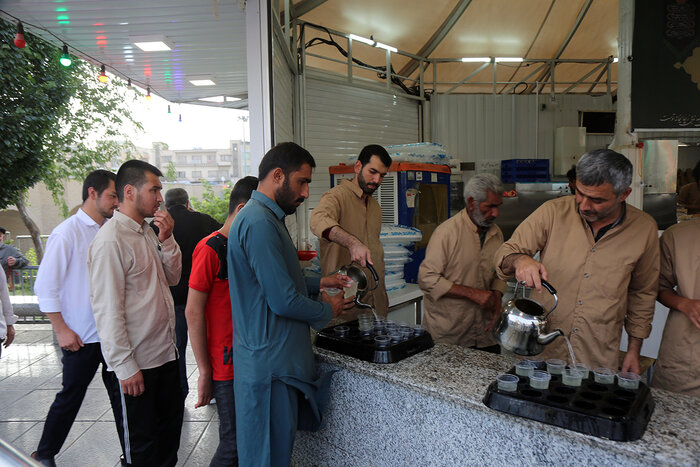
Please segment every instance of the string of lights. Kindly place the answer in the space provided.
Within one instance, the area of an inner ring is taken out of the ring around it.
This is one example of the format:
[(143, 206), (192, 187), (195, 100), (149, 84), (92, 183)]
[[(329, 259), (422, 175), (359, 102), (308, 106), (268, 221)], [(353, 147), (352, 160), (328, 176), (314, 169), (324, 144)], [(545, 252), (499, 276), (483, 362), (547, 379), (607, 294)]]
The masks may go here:
[[(26, 40), (24, 36), (24, 25), (28, 26), (32, 29), (44, 32), (52, 37), (62, 44), (62, 54), (60, 60), (61, 65), (68, 67), (72, 65), (72, 60), (68, 51), (69, 47), (74, 52), (73, 55), (91, 63), (96, 66), (100, 66), (100, 72), (97, 79), (104, 84), (108, 81), (106, 70), (108, 68), (112, 74), (126, 80), (129, 87), (131, 87), (133, 82), (148, 90), (147, 91), (146, 99), (150, 101), (151, 97), (151, 88), (149, 83), (134, 79), (112, 66), (104, 63), (100, 60), (80, 49), (68, 44), (64, 39), (44, 27), (23, 21), (4, 10), (0, 9), (0, 14), (17, 22), (17, 31), (14, 41), (15, 46), (23, 49), (26, 45)], [(158, 94), (156, 90), (154, 94)]]

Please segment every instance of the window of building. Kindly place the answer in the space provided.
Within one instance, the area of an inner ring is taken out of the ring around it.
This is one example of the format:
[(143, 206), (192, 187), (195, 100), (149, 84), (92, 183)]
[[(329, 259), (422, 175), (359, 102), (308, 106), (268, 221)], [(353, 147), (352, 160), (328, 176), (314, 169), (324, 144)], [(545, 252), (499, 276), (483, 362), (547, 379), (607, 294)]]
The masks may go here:
[(176, 179), (185, 179), (186, 177), (186, 172), (184, 171), (177, 171)]
[(229, 154), (223, 154), (220, 156), (220, 160), (223, 162), (229, 162), (232, 160), (232, 156)]
[(192, 178), (195, 179), (200, 179), (202, 176), (202, 171), (200, 170), (195, 170), (197, 171), (192, 171)]
[(186, 164), (187, 162), (187, 156), (183, 155), (178, 155), (177, 158), (177, 162), (180, 164)]
[(172, 156), (161, 156), (161, 162), (165, 164), (170, 163), (172, 160)]
[(191, 159), (191, 162), (194, 163), (201, 163), (201, 155), (193, 155)]

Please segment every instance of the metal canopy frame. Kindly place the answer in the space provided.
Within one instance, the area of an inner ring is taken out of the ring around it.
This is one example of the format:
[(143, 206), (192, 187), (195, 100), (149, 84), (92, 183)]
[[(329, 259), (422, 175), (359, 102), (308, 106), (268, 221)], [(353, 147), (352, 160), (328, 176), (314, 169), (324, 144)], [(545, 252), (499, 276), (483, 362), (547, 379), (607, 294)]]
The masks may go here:
[[(592, 94), (605, 78), (606, 94), (610, 95), (616, 82), (612, 81), (611, 71), (612, 57), (597, 59), (579, 59), (539, 58), (523, 60), (522, 65), (540, 65), (523, 79), (515, 81), (497, 81), (497, 64), (494, 58), (471, 71), (461, 81), (437, 81), (437, 68), (442, 64), (463, 63), (461, 58), (430, 58), (400, 50), (393, 52), (386, 49), (386, 63), (381, 64), (390, 69), (392, 53), (408, 57), (415, 66), (411, 72), (406, 65), (399, 73), (386, 73), (379, 81), (386, 84), (385, 88), (391, 93), (404, 92), (400, 87), (392, 83), (392, 77), (397, 78), (410, 86), (415, 86), (420, 90), (418, 96), (407, 96), (423, 100), (426, 92), (448, 94), (458, 92), (463, 85), (490, 85), (492, 94), (511, 94), (517, 85), (526, 84), (528, 89), (518, 94), (527, 94), (535, 90), (539, 93), (549, 85), (551, 94), (556, 94), (556, 87), (564, 85), (568, 86), (561, 94), (568, 94), (577, 88), (586, 87), (585, 94)], [(297, 38), (301, 36), (300, 32), (302, 26), (329, 33), (337, 39), (339, 44), (344, 45), (348, 56), (341, 59), (319, 54), (303, 49), (299, 55), (299, 70), (305, 70), (307, 63), (307, 57), (313, 57), (321, 60), (345, 65), (346, 79), (350, 82), (355, 81), (354, 71), (360, 69), (378, 71), (370, 67), (363, 66), (353, 62), (353, 48), (357, 44), (345, 33), (302, 20), (296, 19), (291, 22), (292, 37)], [(557, 65), (570, 63), (590, 65), (591, 69), (576, 81), (557, 81), (554, 71)], [(574, 25), (559, 49), (558, 56), (564, 51), (584, 17), (592, 0), (590, 0), (582, 8)], [(489, 66), (493, 69), (493, 78), (489, 81), (471, 81), (474, 77)], [(290, 41), (290, 51), (292, 56), (296, 56), (296, 41)], [(431, 66), (433, 79), (427, 82), (424, 75)], [(593, 81), (585, 81), (597, 71), (601, 71)], [(409, 77), (417, 68), (419, 73), (417, 78)], [(448, 91), (438, 92), (439, 88), (448, 86)], [(372, 47), (366, 44), (359, 43), (364, 47)], [(538, 78), (533, 78), (537, 73), (541, 73)], [(497, 90), (502, 85), (501, 92)]]

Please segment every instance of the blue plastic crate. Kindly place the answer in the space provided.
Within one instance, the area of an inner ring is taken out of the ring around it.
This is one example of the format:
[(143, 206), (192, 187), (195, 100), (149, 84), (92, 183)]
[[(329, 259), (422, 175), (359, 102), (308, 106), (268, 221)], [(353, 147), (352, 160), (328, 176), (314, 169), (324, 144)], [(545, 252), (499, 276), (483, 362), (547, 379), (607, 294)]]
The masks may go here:
[(527, 182), (546, 182), (550, 181), (549, 168), (549, 159), (511, 159), (501, 161), (501, 181), (505, 183)]

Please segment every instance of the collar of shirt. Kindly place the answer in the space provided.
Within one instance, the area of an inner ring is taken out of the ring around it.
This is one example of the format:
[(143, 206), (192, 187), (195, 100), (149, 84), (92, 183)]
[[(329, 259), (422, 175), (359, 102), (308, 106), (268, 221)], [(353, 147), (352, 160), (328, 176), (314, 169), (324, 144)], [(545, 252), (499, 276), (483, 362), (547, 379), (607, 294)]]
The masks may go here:
[(284, 212), (277, 203), (265, 195), (256, 190), (254, 190), (251, 195), (251, 198), (261, 203), (271, 210), (279, 220), (283, 220), (285, 216)]
[(594, 239), (596, 242), (601, 239), (603, 235), (613, 228), (620, 224), (624, 221), (626, 213), (626, 204), (623, 200), (622, 205), (622, 211), (620, 216), (612, 223), (608, 225), (601, 227), (598, 232), (596, 236), (591, 225), (588, 221), (585, 221), (591, 231), (592, 234), (594, 234)]
[(344, 179), (343, 181), (342, 179), (340, 186), (341, 186), (349, 190), (359, 198), (362, 198), (364, 194), (363, 190), (359, 187), (360, 186), (352, 181), (353, 180)]
[[(89, 215), (82, 210), (80, 207), (76, 213), (77, 219), (81, 221), (83, 223), (88, 226), (95, 226), (100, 227), (100, 225), (95, 222)], [(116, 215), (116, 210), (115, 213)]]
[(146, 225), (148, 225), (144, 219), (143, 224), (139, 224), (134, 220), (128, 216), (118, 211), (115, 211), (113, 217), (115, 221), (136, 232), (142, 234)]

